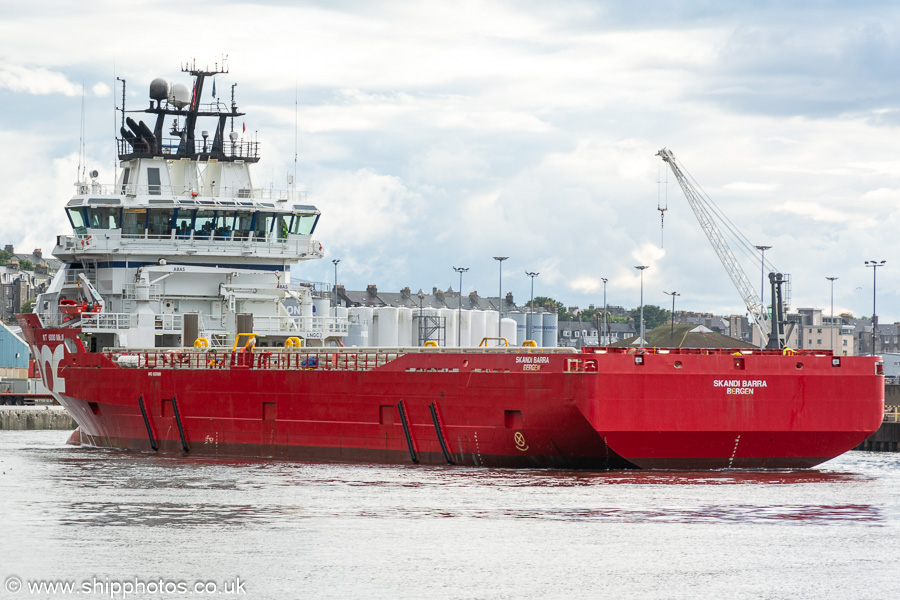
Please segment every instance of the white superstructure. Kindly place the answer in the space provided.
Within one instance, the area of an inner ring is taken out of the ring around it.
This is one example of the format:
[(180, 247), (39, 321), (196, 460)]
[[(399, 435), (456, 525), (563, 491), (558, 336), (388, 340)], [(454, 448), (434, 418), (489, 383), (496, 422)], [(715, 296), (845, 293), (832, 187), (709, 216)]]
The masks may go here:
[[(46, 324), (79, 326), (93, 350), (109, 347), (133, 348), (191, 346), (200, 338), (214, 345), (232, 344), (236, 333), (257, 333), (260, 345), (283, 345), (288, 338), (299, 338), (305, 347), (339, 343), (348, 332), (348, 320), (327, 310), (312, 311), (313, 304), (327, 303), (327, 289), (318, 294), (312, 286), (290, 285), (290, 264), (323, 257), (323, 246), (312, 238), (320, 212), (306, 202), (302, 193), (254, 189), (250, 166), (258, 161), (257, 144), (232, 131), (226, 134), (228, 121), (240, 116), (233, 98), (229, 109), (214, 99), (212, 104), (200, 104), (204, 80), (226, 72), (183, 69), (194, 77), (193, 97), (186, 98), (186, 85), (170, 86), (159, 78), (151, 84), (150, 107), (140, 112), (157, 117), (154, 128), (123, 115), (119, 148), (120, 168), (115, 185), (100, 185), (92, 172), (92, 183), (78, 182), (76, 195), (65, 206), (74, 234), (60, 236), (53, 254), (66, 264), (39, 298), (35, 309)], [(199, 119), (213, 119), (211, 127), (195, 139)], [(289, 314), (284, 302), (301, 307), (298, 315)]]

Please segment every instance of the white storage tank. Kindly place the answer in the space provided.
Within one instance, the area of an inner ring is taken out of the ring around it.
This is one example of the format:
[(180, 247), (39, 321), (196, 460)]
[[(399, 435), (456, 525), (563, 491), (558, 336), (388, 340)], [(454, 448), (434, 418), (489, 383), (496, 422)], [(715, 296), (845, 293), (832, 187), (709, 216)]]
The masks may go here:
[[(508, 342), (509, 346), (516, 346), (516, 336), (517, 322), (511, 318), (504, 317), (501, 321), (501, 325), (500, 326), (502, 335)], [(502, 346), (502, 341), (498, 343)]]
[(521, 312), (513, 312), (508, 315), (508, 317), (513, 319), (516, 323), (516, 333), (515, 340), (509, 339), (510, 346), (511, 345), (521, 346), (526, 338), (526, 314)]
[(535, 342), (537, 346), (542, 346), (543, 340), (543, 313), (541, 312), (527, 314), (526, 322), (527, 340), (531, 340)]
[[(485, 311), (486, 316), (485, 323), (485, 337), (496, 338), (500, 335), (499, 322), (499, 315), (497, 311)], [(496, 344), (489, 344), (492, 346), (496, 346)]]
[(377, 345), (383, 347), (395, 347), (399, 346), (399, 332), (398, 315), (399, 309), (394, 307), (380, 307), (375, 310), (377, 317), (376, 321), (377, 339)]
[(485, 311), (477, 310), (472, 310), (470, 317), (470, 346), (478, 346), (486, 335), (486, 316)]
[(408, 347), (415, 346), (415, 337), (413, 323), (413, 309), (406, 307), (402, 307), (398, 309), (398, 345), (402, 347)]
[(463, 310), (460, 317), (460, 333), (459, 346), (464, 347), (469, 347), (473, 345), (471, 341), (471, 326), (472, 320), (471, 316), (473, 311), (469, 310)]
[(558, 314), (554, 313), (546, 313), (543, 317), (542, 329), (543, 347), (556, 347), (558, 340)]
[[(307, 301), (302, 303), (300, 306), (300, 317), (301, 315), (300, 326), (303, 331), (312, 331), (312, 318), (314, 315), (312, 303)], [(307, 295), (307, 300), (310, 298)]]
[(370, 347), (373, 343), (371, 334), (373, 317), (373, 309), (370, 307), (353, 307), (349, 309), (350, 319), (358, 324), (360, 334), (358, 343), (354, 343), (355, 340), (348, 340), (347, 344), (362, 347)]
[(454, 347), (458, 346), (457, 333), (457, 311), (446, 307), (440, 309), (440, 316), (444, 319), (445, 329), (445, 345), (448, 347)]
[(313, 298), (313, 316), (318, 317), (326, 317), (330, 315), (330, 303), (329, 299), (325, 298)]

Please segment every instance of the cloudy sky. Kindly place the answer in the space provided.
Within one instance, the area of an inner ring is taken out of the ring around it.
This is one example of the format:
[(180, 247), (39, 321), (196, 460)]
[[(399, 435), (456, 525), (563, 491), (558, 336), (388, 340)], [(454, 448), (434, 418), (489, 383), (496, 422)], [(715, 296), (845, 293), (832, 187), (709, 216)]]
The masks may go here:
[[(317, 233), (328, 258), (294, 268), (295, 277), (332, 282), (332, 258), (340, 258), (338, 281), (356, 290), (375, 283), (382, 290), (459, 287), (454, 266), (468, 267), (462, 290), (497, 295), (498, 255), (503, 255), (503, 289), (524, 304), (531, 291), (526, 271), (539, 271), (534, 291), (572, 305), (601, 304), (605, 276), (609, 303), (633, 307), (639, 303), (640, 279), (634, 265), (645, 264), (644, 302), (670, 307), (665, 291), (679, 291), (677, 308), (731, 314), (745, 312), (744, 305), (671, 175), (654, 154), (667, 146), (752, 243), (773, 246), (765, 257), (793, 278), (793, 306), (830, 308), (828, 276), (835, 276), (835, 312), (872, 313), (872, 270), (863, 265), (866, 259), (888, 260), (878, 274), (878, 310), (882, 322), (900, 321), (900, 261), (894, 254), (900, 229), (900, 160), (897, 156), (900, 8), (890, 1), (754, 2), (691, 1), (556, 2), (287, 2), (50, 1), (5, 5), (0, 17), (0, 207), (0, 243), (14, 243), (17, 251), (52, 248), (56, 235), (69, 229), (62, 210), (77, 178), (83, 90), (87, 168), (99, 170), (102, 184), (114, 181), (117, 77), (127, 80), (128, 109), (146, 106), (149, 82), (156, 76), (188, 83), (179, 66), (191, 59), (210, 67), (226, 53), (230, 73), (216, 79), (220, 96), (235, 82), (238, 105), (262, 147), (255, 185), (282, 189), (295, 167), (299, 184), (323, 213)], [(748, 256), (743, 268), (758, 287), (760, 260)], [(662, 248), (658, 203), (668, 206)]]

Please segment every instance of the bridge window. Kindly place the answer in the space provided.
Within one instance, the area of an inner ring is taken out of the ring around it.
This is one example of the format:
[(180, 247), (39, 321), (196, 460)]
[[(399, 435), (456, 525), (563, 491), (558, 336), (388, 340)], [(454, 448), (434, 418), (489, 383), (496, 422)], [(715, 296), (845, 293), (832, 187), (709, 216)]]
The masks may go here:
[(298, 235), (310, 235), (314, 229), (319, 215), (311, 214), (294, 214), (291, 229), (291, 233)]
[(248, 239), (253, 223), (253, 219), (254, 213), (250, 212), (245, 212), (237, 212), (234, 221), (234, 232), (236, 239)]
[(134, 235), (143, 236), (147, 227), (147, 209), (141, 208), (139, 209), (125, 209), (122, 221), (122, 230), (124, 235)]
[(189, 238), (190, 234), (193, 229), (193, 223), (196, 211), (190, 209), (178, 208), (175, 219), (176, 225), (176, 235), (180, 238)]
[(157, 236), (169, 236), (173, 227), (173, 222), (175, 209), (152, 209), (150, 212), (149, 225), (150, 235)]
[(260, 240), (265, 240), (271, 231), (274, 224), (275, 218), (274, 213), (267, 213), (261, 212), (256, 214), (256, 219), (254, 231), (254, 238)]
[(75, 233), (79, 235), (84, 235), (86, 232), (86, 223), (83, 210), (80, 208), (73, 208), (67, 209), (69, 219)]
[(89, 227), (93, 229), (119, 229), (119, 208), (105, 207), (89, 207), (87, 210)]
[(275, 230), (274, 235), (279, 239), (286, 239), (289, 231), (290, 219), (290, 215), (279, 215), (276, 217)]
[(235, 212), (231, 211), (217, 211), (215, 222), (215, 235), (217, 239), (229, 239), (231, 236), (234, 224), (235, 216)]
[(215, 211), (207, 210), (198, 210), (195, 217), (194, 225), (195, 237), (200, 238), (209, 238), (212, 234), (214, 227)]

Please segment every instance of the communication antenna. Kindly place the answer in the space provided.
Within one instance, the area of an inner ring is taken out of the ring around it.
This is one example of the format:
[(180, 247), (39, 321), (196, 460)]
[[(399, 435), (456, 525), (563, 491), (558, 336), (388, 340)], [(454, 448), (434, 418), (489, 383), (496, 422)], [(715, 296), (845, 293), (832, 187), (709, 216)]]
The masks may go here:
[(294, 186), (297, 174), (298, 150), (298, 88), (295, 80), (295, 143), (294, 166), (294, 171), (292, 181), (291, 197), (294, 198), (295, 190)]
[(82, 81), (81, 114), (79, 150), (79, 158), (77, 170), (77, 181), (80, 183), (85, 181), (85, 176), (84, 171), (86, 167), (85, 132), (85, 96), (84, 81)]
[(661, 248), (664, 247), (664, 221), (665, 213), (668, 209), (667, 204), (668, 180), (668, 170), (666, 170), (665, 189), (664, 200), (663, 197), (662, 189), (663, 180), (662, 182), (661, 172), (658, 177), (658, 205), (657, 209), (660, 213), (661, 221)]

